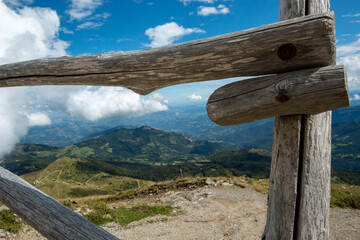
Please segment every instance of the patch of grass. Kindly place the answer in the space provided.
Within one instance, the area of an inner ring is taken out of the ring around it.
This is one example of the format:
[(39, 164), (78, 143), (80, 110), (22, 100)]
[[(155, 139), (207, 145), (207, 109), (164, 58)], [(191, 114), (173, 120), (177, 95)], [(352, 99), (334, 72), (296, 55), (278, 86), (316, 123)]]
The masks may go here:
[(264, 194), (268, 194), (269, 192), (269, 179), (253, 179), (249, 178), (248, 180), (247, 178), (247, 183), (251, 186), (257, 191)]
[(345, 184), (332, 184), (331, 189), (331, 207), (350, 208), (356, 209), (360, 209), (360, 186), (349, 185)]
[(0, 228), (1, 228), (9, 232), (16, 233), (20, 231), (22, 227), (22, 224), (19, 217), (17, 217), (14, 213), (9, 210), (2, 210), (4, 211), (0, 211)]
[(107, 206), (106, 201), (97, 201), (89, 207), (94, 211), (84, 216), (89, 220), (97, 225), (101, 225), (110, 222), (114, 222), (118, 223), (123, 226), (125, 226), (132, 222), (140, 220), (151, 216), (162, 215), (168, 216), (172, 215), (172, 207), (169, 205), (152, 206), (148, 205), (140, 205), (129, 207), (121, 206), (115, 209), (112, 209)]
[(125, 226), (132, 222), (140, 220), (147, 217), (159, 215), (164, 215), (166, 216), (171, 215), (172, 209), (170, 205), (159, 206), (139, 205), (140, 206), (135, 206), (130, 208), (122, 207), (119, 208), (115, 210), (115, 216), (116, 222), (123, 226)]
[(95, 151), (94, 150), (93, 148), (88, 147), (76, 148), (78, 147), (74, 148), (73, 148), (70, 154), (72, 155), (70, 156), (82, 157), (86, 156), (93, 155)]
[(95, 195), (106, 195), (112, 193), (111, 191), (96, 189), (77, 188), (76, 188), (72, 188), (70, 192), (67, 194), (71, 197), (85, 197)]
[(85, 216), (88, 220), (98, 225), (101, 225), (113, 221), (114, 212), (107, 206), (105, 202), (101, 202), (99, 201), (90, 207), (94, 211)]

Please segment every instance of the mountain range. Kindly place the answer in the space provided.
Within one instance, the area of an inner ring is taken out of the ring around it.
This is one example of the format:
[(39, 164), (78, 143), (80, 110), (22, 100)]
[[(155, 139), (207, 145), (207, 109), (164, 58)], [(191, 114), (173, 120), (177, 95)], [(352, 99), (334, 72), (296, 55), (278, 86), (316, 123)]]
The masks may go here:
[[(24, 178), (42, 190), (55, 195), (59, 198), (64, 198), (68, 197), (110, 194), (139, 186), (144, 186), (154, 181), (160, 181), (189, 176), (189, 177), (240, 176), (244, 175), (256, 178), (265, 178), (269, 177), (270, 170), (273, 121), (269, 119), (247, 124), (230, 127), (223, 127), (213, 124), (198, 107), (194, 107), (192, 111), (186, 111), (178, 108), (176, 112), (164, 112), (136, 118), (131, 120), (133, 125), (147, 123), (173, 131), (166, 131), (145, 125), (140, 127), (124, 126), (129, 122), (113, 127), (117, 122), (113, 120), (98, 125), (93, 129), (91, 124), (82, 126), (82, 140), (62, 147), (65, 142), (51, 146), (43, 144), (25, 143), (19, 144), (13, 152), (2, 159), (1, 165)], [(332, 142), (332, 180), (360, 185), (360, 105), (349, 108), (333, 111)], [(28, 139), (44, 139), (55, 131), (50, 128), (35, 128), (28, 134)], [(58, 127), (56, 132), (64, 136), (70, 135), (76, 135), (75, 124), (64, 125), (64, 129)], [(198, 140), (192, 136), (196, 136), (207, 140)], [(184, 132), (192, 133), (190, 138)]]
[[(107, 134), (117, 129), (135, 129), (141, 126), (148, 126), (163, 131), (180, 133), (195, 139), (201, 139), (211, 142), (220, 142), (226, 144), (232, 145), (236, 148), (251, 148), (264, 149), (271, 152), (272, 145), (273, 119), (267, 119), (245, 124), (233, 126), (219, 126), (212, 122), (208, 117), (205, 108), (201, 106), (189, 106), (180, 108), (174, 108), (167, 111), (154, 113), (138, 117), (100, 121), (95, 123), (86, 121), (65, 119), (57, 122), (50, 126), (38, 127), (32, 128), (22, 142), (25, 143), (45, 144), (51, 146), (62, 147), (74, 144), (78, 144), (78, 142)], [(332, 157), (333, 167), (351, 170), (360, 170), (360, 162), (358, 158), (360, 154), (360, 139), (359, 125), (360, 119), (360, 104), (356, 106), (334, 110), (332, 116)], [(158, 151), (153, 148), (153, 157), (159, 157)], [(126, 154), (126, 150), (125, 153), (121, 152), (120, 155)], [(207, 149), (205, 153), (210, 153)], [(182, 153), (184, 149), (180, 151)]]
[(116, 128), (109, 130), (105, 134), (88, 139), (75, 144), (64, 147), (57, 147), (35, 144), (19, 144), (13, 152), (2, 159), (2, 165), (9, 170), (18, 174), (23, 174), (42, 169), (57, 159), (63, 157), (88, 159), (112, 163), (121, 163), (146, 164), (151, 165), (158, 164), (172, 164), (178, 162), (187, 162), (202, 161), (205, 156), (221, 151), (234, 149), (233, 145), (202, 140), (196, 140), (183, 134), (158, 130), (147, 126), (143, 126), (135, 129)]

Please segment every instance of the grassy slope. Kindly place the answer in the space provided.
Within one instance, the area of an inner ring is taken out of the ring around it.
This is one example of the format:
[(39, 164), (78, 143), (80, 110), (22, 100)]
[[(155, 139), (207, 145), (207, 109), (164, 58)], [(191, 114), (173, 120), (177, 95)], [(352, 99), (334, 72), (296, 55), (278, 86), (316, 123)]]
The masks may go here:
[(83, 169), (79, 168), (79, 164), (89, 162), (89, 160), (68, 158), (67, 157), (63, 157), (50, 164), (50, 165), (43, 170), (21, 176), (27, 181), (33, 184), (34, 186), (56, 198), (76, 197), (80, 197), (92, 195), (99, 195), (112, 194), (129, 189), (146, 186), (152, 182), (140, 180), (127, 177), (114, 175), (105, 170), (114, 167), (105, 163), (101, 163), (103, 167), (99, 167), (90, 169)]

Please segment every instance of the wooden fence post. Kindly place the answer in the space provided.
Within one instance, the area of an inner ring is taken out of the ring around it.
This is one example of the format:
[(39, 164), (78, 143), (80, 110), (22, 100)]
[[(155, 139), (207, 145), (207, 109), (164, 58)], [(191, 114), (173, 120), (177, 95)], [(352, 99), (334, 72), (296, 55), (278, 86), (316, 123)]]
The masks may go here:
[[(262, 239), (270, 240), (289, 239), (298, 240), (306, 239), (329, 240), (330, 185), (331, 138), (331, 111), (316, 115), (297, 115), (276, 117), (274, 127), (274, 136), (270, 182), (269, 200), (267, 222)], [(280, 20), (286, 20), (292, 18), (329, 11), (330, 5), (330, 0), (280, 0)], [(334, 55), (333, 64), (337, 61)]]

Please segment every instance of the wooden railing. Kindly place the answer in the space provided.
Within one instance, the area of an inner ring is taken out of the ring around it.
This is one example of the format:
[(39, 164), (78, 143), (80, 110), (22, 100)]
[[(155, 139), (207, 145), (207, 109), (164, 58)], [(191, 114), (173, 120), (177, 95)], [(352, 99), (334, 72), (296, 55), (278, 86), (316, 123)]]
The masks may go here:
[[(336, 66), (336, 55), (334, 14), (329, 11), (329, 0), (280, 0), (280, 22), (265, 26), (206, 39), (154, 49), (131, 52), (124, 52), (34, 60), (0, 66), (0, 87), (47, 85), (86, 85), (119, 86), (127, 87), (140, 94), (146, 94), (163, 87), (184, 83), (246, 76), (273, 75), (233, 83), (216, 90), (209, 99), (207, 106), (209, 117), (215, 122), (222, 125), (233, 125), (276, 116), (275, 123), (267, 223), (262, 238), (268, 240), (291, 239), (329, 239), (331, 124), (331, 112), (324, 112), (333, 109), (349, 106), (349, 101), (346, 74), (343, 66)], [(5, 169), (0, 168), (0, 200), (42, 234), (50, 239), (118, 239), (91, 223)]]

